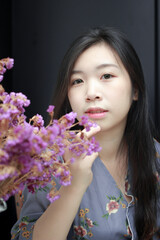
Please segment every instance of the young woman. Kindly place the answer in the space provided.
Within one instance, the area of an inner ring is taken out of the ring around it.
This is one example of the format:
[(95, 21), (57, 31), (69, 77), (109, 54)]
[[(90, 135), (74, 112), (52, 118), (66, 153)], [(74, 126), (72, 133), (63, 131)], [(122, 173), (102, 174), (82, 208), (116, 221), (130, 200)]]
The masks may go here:
[[(92, 29), (75, 40), (64, 57), (59, 73), (57, 88), (53, 104), (55, 105), (55, 119), (72, 110), (77, 113), (77, 118), (85, 114), (99, 125), (87, 133), (88, 138), (94, 135), (102, 148), (101, 153), (95, 153), (88, 157), (80, 156), (70, 167), (73, 178), (71, 186), (60, 188), (60, 198), (50, 205), (45, 193), (39, 191), (37, 195), (29, 194), (25, 188), (24, 195), (24, 203), (18, 223), (12, 228), (12, 239), (49, 240), (81, 239), (112, 240), (129, 239), (136, 240), (159, 239), (160, 215), (160, 204), (158, 179), (160, 146), (154, 139), (151, 132), (143, 73), (140, 62), (134, 49), (123, 34), (112, 28), (101, 27)], [(71, 153), (66, 152), (63, 157), (64, 161), (69, 158)]]

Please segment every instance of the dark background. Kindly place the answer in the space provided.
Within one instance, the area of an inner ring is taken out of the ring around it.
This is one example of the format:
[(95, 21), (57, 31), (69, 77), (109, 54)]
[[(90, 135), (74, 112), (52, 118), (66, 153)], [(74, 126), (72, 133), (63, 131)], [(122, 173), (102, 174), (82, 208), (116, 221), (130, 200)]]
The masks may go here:
[[(15, 59), (14, 69), (7, 72), (3, 81), (3, 85), (8, 92), (12, 91), (25, 93), (31, 101), (31, 105), (25, 110), (28, 118), (38, 113), (44, 116), (44, 120), (47, 117), (46, 110), (51, 100), (60, 63), (65, 52), (72, 41), (76, 36), (90, 27), (105, 25), (118, 28), (126, 33), (136, 50), (141, 60), (147, 85), (148, 90), (151, 115), (156, 126), (158, 134), (160, 127), (160, 67), (159, 63), (160, 55), (160, 21), (159, 17), (160, 11), (160, 7), (159, 0), (135, 0), (133, 1), (127, 0), (63, 0), (53, 1), (55, 0), (0, 0), (0, 59), (9, 56)], [(8, 200), (8, 210), (0, 214), (1, 237), (2, 235), (4, 240), (10, 239), (10, 229), (16, 220), (16, 215), (14, 201), (13, 197)]]

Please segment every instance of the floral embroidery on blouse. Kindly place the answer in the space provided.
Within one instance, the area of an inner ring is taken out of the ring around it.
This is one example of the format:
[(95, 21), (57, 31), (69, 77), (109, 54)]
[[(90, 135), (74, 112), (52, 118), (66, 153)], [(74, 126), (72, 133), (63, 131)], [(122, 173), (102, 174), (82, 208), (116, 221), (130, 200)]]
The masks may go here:
[(98, 225), (94, 220), (93, 222), (90, 218), (86, 217), (86, 214), (89, 213), (89, 209), (87, 208), (84, 209), (86, 210), (80, 209), (79, 214), (79, 216), (81, 219), (80, 225), (78, 226), (75, 225), (74, 228), (75, 237), (74, 235), (73, 239), (79, 240), (83, 240), (88, 239), (84, 237), (87, 236), (87, 235), (92, 238), (93, 234), (91, 230), (94, 226), (98, 226)]
[(105, 217), (107, 220), (109, 216), (110, 215), (117, 212), (119, 209), (121, 203), (122, 205), (123, 209), (124, 208), (127, 206), (124, 204), (122, 204), (123, 197), (121, 192), (118, 198), (117, 198), (114, 196), (108, 196), (106, 197), (110, 200), (109, 203), (106, 204), (106, 211), (108, 212), (101, 217)]
[(26, 239), (29, 239), (31, 233), (32, 233), (34, 226), (34, 225), (29, 229), (31, 230), (27, 230), (27, 226), (28, 224), (36, 221), (36, 219), (29, 220), (29, 217), (28, 216), (24, 216), (19, 224), (18, 224), (14, 226), (14, 231), (15, 229), (16, 234), (13, 234), (11, 239), (13, 239), (21, 232), (22, 237)]

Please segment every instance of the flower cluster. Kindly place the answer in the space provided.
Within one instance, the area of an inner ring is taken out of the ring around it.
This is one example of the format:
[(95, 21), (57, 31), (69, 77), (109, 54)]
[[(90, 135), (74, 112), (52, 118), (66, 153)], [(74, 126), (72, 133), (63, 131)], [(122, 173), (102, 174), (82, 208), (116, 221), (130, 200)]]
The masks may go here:
[(79, 214), (80, 219), (81, 217), (80, 225), (74, 225), (74, 231), (76, 238), (74, 239), (79, 239), (79, 238), (85, 239), (87, 238), (83, 238), (88, 235), (89, 237), (93, 237), (92, 228), (99, 225), (97, 223), (96, 221), (92, 221), (91, 219), (86, 216), (89, 211), (89, 209), (87, 208), (84, 209), (86, 210), (80, 209)]
[[(101, 150), (98, 144), (94, 139), (88, 140), (84, 133), (80, 132), (80, 137), (77, 137), (77, 131), (71, 130), (76, 118), (76, 113), (71, 112), (63, 116), (57, 120), (54, 119), (54, 106), (49, 106), (47, 110), (50, 116), (50, 122), (45, 128), (43, 117), (38, 114), (32, 117), (28, 123), (26, 120), (25, 111), (25, 107), (29, 106), (30, 102), (24, 94), (11, 92), (10, 94), (5, 91), (1, 84), (0, 87), (0, 197), (6, 200), (11, 196), (23, 189), (25, 185), (28, 187), (29, 191), (34, 192), (38, 189), (46, 186), (48, 182), (51, 182), (53, 187), (47, 197), (51, 202), (60, 197), (55, 187), (54, 177), (58, 178), (61, 185), (65, 186), (71, 183), (71, 173), (68, 166), (74, 161), (74, 157), (64, 162), (62, 157), (66, 148), (70, 149), (75, 157), (85, 153), (88, 155)], [(4, 72), (13, 66), (14, 60), (6, 57), (5, 59), (0, 60), (0, 81), (2, 81)], [(89, 131), (90, 127), (94, 127), (95, 123), (89, 121), (87, 117), (83, 116), (78, 124), (82, 125)]]
[(0, 62), (0, 83), (3, 79), (3, 75), (6, 71), (6, 69), (11, 69), (13, 67), (14, 61), (13, 59), (9, 58), (3, 58), (5, 59), (1, 59)]

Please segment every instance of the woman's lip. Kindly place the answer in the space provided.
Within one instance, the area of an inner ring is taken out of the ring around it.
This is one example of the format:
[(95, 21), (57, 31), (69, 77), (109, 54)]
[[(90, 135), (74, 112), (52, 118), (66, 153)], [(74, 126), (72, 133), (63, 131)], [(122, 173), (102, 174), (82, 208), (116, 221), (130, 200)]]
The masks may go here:
[(89, 109), (84, 113), (87, 114), (89, 118), (96, 119), (100, 119), (105, 117), (108, 111), (109, 110), (107, 110), (100, 108), (91, 108)]
[(84, 112), (88, 114), (89, 113), (98, 113), (107, 112), (109, 111), (101, 108), (90, 108), (88, 109)]

